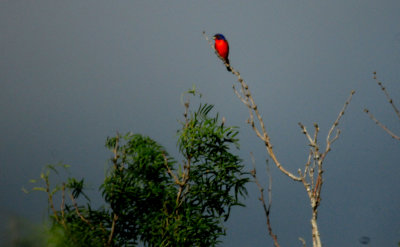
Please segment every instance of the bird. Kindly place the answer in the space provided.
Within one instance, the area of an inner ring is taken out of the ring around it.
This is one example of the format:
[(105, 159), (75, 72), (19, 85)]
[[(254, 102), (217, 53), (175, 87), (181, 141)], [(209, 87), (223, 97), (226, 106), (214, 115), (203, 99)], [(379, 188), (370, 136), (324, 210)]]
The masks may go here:
[(230, 71), (231, 71), (230, 66), (229, 57), (228, 59), (229, 53), (229, 44), (224, 35), (218, 33), (214, 35), (213, 38), (215, 42), (215, 49), (219, 55), (224, 61), (227, 65), (228, 63), (227, 70)]

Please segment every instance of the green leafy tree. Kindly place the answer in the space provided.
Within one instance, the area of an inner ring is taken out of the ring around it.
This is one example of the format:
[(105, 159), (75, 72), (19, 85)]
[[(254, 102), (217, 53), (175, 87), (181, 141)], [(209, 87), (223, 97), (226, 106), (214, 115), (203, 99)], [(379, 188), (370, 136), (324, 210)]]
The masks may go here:
[[(231, 148), (238, 147), (237, 128), (225, 126), (224, 121), (219, 121), (218, 115), (210, 116), (213, 105), (202, 105), (194, 112), (189, 111), (189, 103), (185, 103), (185, 119), (179, 132), (178, 147), (183, 158), (183, 162), (178, 162), (169, 155), (164, 148), (151, 138), (137, 134), (117, 135), (106, 140), (106, 147), (114, 153), (110, 163), (110, 168), (100, 189), (106, 205), (96, 209), (91, 208), (89, 199), (84, 192), (84, 180), (68, 179), (66, 183), (50, 188), (49, 176), (51, 170), (57, 172), (54, 166), (50, 166), (40, 175), (45, 184), (44, 188), (35, 186), (34, 190), (42, 190), (48, 194), (49, 207), (52, 211), (52, 224), (48, 241), (50, 246), (134, 246), (141, 243), (147, 246), (215, 246), (220, 242), (219, 237), (226, 234), (223, 222), (228, 220), (232, 206), (243, 206), (239, 199), (247, 194), (245, 185), (249, 180), (248, 173), (244, 172), (242, 163), (239, 157), (232, 153)], [(61, 196), (61, 206), (56, 207), (53, 199), (56, 194)], [(78, 205), (77, 200), (81, 195), (87, 199), (87, 205)]]

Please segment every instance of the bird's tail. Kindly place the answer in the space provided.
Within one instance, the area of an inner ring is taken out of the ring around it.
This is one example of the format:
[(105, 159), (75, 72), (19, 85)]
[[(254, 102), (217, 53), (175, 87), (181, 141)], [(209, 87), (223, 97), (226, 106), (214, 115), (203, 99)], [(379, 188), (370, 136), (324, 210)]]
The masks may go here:
[[(228, 58), (226, 58), (225, 62), (229, 65), (230, 65), (230, 62)], [(226, 67), (229, 72), (231, 72), (230, 66), (228, 66)]]

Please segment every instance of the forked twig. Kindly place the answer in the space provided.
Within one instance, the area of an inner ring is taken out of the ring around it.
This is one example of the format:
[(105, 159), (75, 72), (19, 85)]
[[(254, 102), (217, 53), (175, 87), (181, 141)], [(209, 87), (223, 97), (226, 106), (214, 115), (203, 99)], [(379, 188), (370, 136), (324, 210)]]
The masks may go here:
[[(311, 222), (312, 226), (313, 246), (321, 246), (320, 235), (318, 228), (317, 221), (318, 212), (317, 210), (321, 200), (321, 192), (323, 181), (323, 163), (327, 155), (331, 150), (331, 144), (337, 140), (340, 134), (340, 130), (337, 128), (341, 119), (345, 112), (355, 92), (354, 90), (353, 90), (344, 105), (338, 116), (331, 127), (327, 135), (326, 141), (326, 145), (325, 150), (321, 153), (318, 143), (317, 139), (319, 131), (319, 127), (316, 123), (314, 126), (315, 131), (312, 138), (306, 128), (303, 124), (299, 123), (299, 125), (307, 139), (311, 148), (305, 168), (302, 174), (300, 168), (298, 172), (302, 178), (302, 182), (307, 192), (308, 196), (310, 200), (312, 211), (312, 217)], [(316, 181), (314, 184), (314, 169), (317, 169)], [(332, 137), (332, 133), (336, 130), (336, 135)]]

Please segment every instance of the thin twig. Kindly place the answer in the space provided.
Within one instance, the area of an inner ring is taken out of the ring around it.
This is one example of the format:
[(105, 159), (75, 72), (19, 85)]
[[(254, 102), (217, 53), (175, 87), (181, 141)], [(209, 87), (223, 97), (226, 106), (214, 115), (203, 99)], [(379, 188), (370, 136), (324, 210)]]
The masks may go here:
[(322, 159), (321, 163), (323, 161), (327, 154), (331, 149), (331, 144), (339, 138), (340, 132), (339, 130), (336, 131), (336, 135), (331, 140), (331, 135), (332, 133), (339, 124), (340, 119), (341, 119), (345, 112), (345, 111), (350, 103), (353, 95), (356, 93), (354, 92), (356, 91), (352, 90), (349, 97), (348, 98), (345, 103), (337, 118), (334, 122), (331, 128), (328, 133), (326, 140), (326, 148), (324, 154), (323, 152), (321, 159)]
[(306, 247), (306, 242), (303, 238), (299, 237), (299, 239), (302, 243), (302, 246), (305, 247)]
[[(400, 121), (400, 112), (398, 108), (397, 108), (385, 87), (384, 87), (382, 82), (381, 82), (377, 79), (376, 72), (373, 72), (374, 76), (373, 78), (379, 86), (384, 93), (389, 103), (392, 107), (395, 113), (399, 119)], [(397, 135), (390, 130), (376, 118), (374, 116), (366, 107), (364, 110), (365, 113), (369, 115), (370, 119), (372, 120), (380, 127), (386, 132), (393, 138), (397, 140), (400, 140), (400, 136), (398, 135)]]
[(398, 108), (397, 108), (385, 87), (384, 87), (382, 82), (378, 81), (376, 74), (376, 72), (374, 72), (374, 78), (377, 83), (380, 87), (381, 89), (384, 93), (388, 101), (392, 107), (396, 114), (400, 121), (400, 112)]
[(397, 140), (400, 140), (400, 136), (399, 136), (395, 134), (384, 125), (378, 120), (374, 117), (374, 116), (368, 109), (364, 109), (364, 112), (367, 113), (372, 120), (385, 131), (393, 138)]
[(277, 235), (273, 233), (271, 224), (270, 219), (270, 211), (272, 203), (272, 178), (271, 174), (269, 170), (269, 164), (267, 159), (267, 163), (266, 165), (267, 173), (267, 174), (269, 178), (268, 193), (268, 207), (267, 205), (264, 198), (264, 189), (260, 183), (256, 175), (256, 169), (254, 155), (250, 153), (253, 166), (253, 170), (251, 171), (251, 175), (252, 175), (257, 186), (260, 192), (260, 195), (259, 200), (261, 201), (266, 216), (268, 233), (274, 241), (274, 245), (275, 247), (279, 247), (278, 239)]

